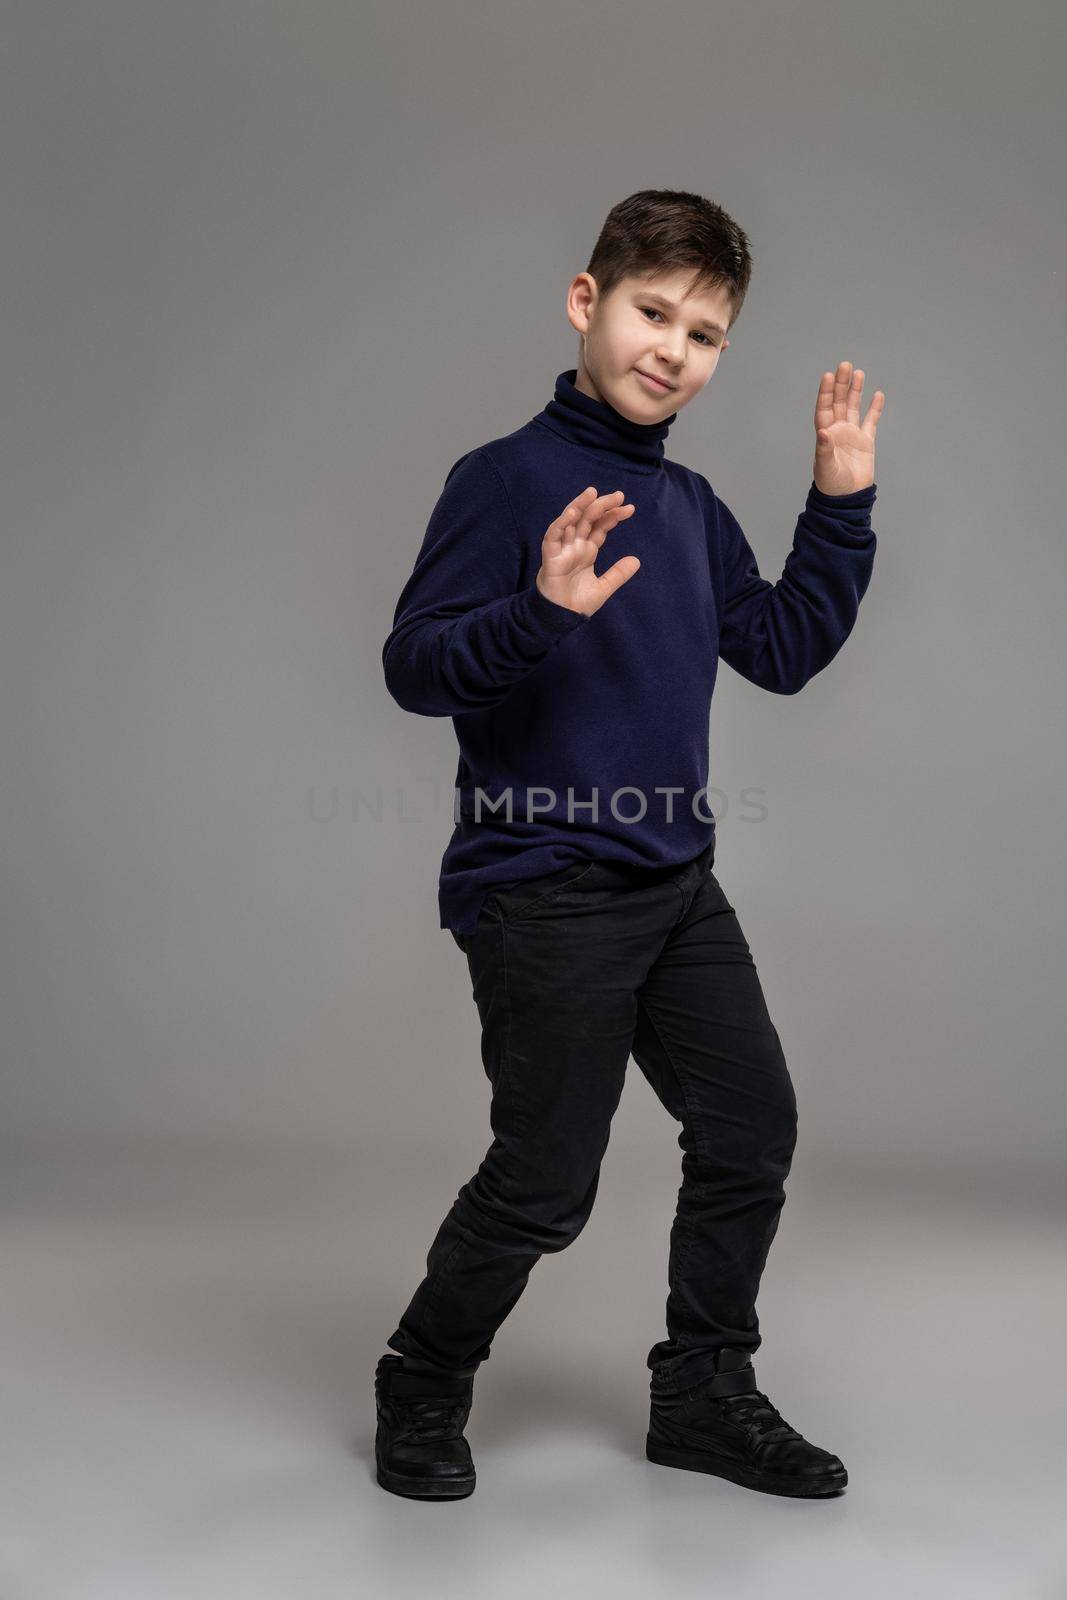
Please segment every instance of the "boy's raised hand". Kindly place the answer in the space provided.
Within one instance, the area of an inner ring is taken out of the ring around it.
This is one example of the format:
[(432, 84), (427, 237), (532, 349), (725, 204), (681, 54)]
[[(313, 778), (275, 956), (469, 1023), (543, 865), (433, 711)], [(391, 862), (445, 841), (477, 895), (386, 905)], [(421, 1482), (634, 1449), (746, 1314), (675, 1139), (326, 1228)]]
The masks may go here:
[(864, 380), (863, 369), (853, 369), (851, 361), (841, 361), (835, 373), (824, 372), (821, 379), (815, 409), (816, 446), (813, 473), (817, 488), (829, 495), (844, 494), (868, 487), (874, 481), (875, 433), (885, 402), (884, 392), (876, 391), (865, 418), (860, 423), (860, 403)]
[(640, 560), (634, 555), (624, 556), (599, 577), (594, 570), (595, 559), (609, 532), (637, 509), (633, 503), (622, 503), (625, 498), (621, 490), (598, 496), (595, 487), (590, 486), (570, 503), (549, 527), (544, 536), (541, 549), (542, 563), (536, 577), (536, 584), (541, 593), (560, 606), (592, 616), (640, 568)]

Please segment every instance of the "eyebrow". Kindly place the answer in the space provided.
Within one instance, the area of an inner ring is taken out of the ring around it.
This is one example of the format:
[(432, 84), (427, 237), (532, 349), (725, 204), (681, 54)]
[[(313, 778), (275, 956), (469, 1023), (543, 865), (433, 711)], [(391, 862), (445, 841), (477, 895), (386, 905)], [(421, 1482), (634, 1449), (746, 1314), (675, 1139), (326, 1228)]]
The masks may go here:
[[(672, 312), (679, 308), (675, 304), (659, 293), (648, 291), (640, 291), (640, 297), (650, 299)], [(702, 326), (710, 329), (725, 337), (726, 330), (716, 322), (703, 318)]]

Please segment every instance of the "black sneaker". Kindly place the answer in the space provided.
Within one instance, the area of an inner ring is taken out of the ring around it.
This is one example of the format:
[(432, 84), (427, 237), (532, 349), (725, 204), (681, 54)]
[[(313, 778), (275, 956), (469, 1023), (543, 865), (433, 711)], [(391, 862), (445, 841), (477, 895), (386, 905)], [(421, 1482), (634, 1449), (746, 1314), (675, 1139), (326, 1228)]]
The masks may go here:
[(473, 1376), (405, 1370), (402, 1355), (384, 1354), (378, 1361), (375, 1379), (377, 1422), (375, 1451), (378, 1483), (390, 1492), (413, 1498), (457, 1498), (471, 1495), (476, 1485), (476, 1475), (470, 1449), (462, 1432), (470, 1412), (473, 1395)]
[(847, 1472), (839, 1457), (813, 1445), (785, 1420), (764, 1394), (758, 1390), (749, 1352), (725, 1349), (718, 1354), (716, 1374), (674, 1395), (652, 1396), (646, 1456), (655, 1463), (709, 1473), (756, 1490), (788, 1496), (821, 1497), (840, 1493), (848, 1483)]

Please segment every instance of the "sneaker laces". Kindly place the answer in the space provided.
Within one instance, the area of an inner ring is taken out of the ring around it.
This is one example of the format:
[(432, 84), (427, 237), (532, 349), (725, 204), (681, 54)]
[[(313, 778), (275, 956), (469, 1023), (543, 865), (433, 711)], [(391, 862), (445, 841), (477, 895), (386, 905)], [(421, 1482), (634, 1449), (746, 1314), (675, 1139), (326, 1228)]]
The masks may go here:
[(785, 1420), (777, 1409), (763, 1392), (755, 1390), (741, 1394), (717, 1398), (717, 1403), (731, 1414), (730, 1419), (754, 1428), (761, 1441), (792, 1439), (801, 1437), (797, 1430)]
[(422, 1440), (445, 1440), (459, 1437), (468, 1407), (466, 1401), (452, 1402), (438, 1399), (394, 1396), (393, 1401), (403, 1412), (407, 1424), (406, 1433)]

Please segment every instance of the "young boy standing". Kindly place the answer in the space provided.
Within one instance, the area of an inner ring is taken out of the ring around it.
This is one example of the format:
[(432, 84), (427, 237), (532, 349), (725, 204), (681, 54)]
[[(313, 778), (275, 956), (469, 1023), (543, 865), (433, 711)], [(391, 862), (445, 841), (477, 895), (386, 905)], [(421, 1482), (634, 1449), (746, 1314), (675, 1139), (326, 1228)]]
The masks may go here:
[[(407, 711), (453, 718), (459, 745), (455, 830), (443, 857), (439, 894), (441, 922), (466, 955), (482, 1029), (482, 1063), (492, 1085), (490, 1150), (441, 1225), (427, 1256), (427, 1270), (376, 1368), (377, 1479), (386, 1490), (416, 1498), (462, 1497), (475, 1489), (475, 1469), (464, 1433), (476, 1371), (543, 1253), (563, 1250), (587, 1223), (630, 1055), (681, 1128), (682, 1184), (670, 1242), (665, 1340), (652, 1347), (647, 1458), (777, 1494), (824, 1497), (848, 1483), (841, 1459), (807, 1442), (757, 1387), (751, 1358), (761, 1343), (755, 1297), (779, 1219), (796, 1139), (795, 1093), (747, 941), (713, 869), (716, 825), (707, 805), (710, 705), (720, 659), (769, 692), (793, 695), (831, 662), (849, 635), (872, 573), (875, 432), (885, 399), (879, 390), (861, 422), (863, 373), (844, 361), (818, 385), (814, 475), (780, 581), (765, 580), (739, 523), (703, 475), (666, 458), (663, 445), (676, 415), (710, 382), (746, 295), (752, 268), (746, 235), (716, 204), (688, 192), (645, 190), (610, 212), (587, 269), (571, 282), (566, 314), (580, 337), (579, 367), (558, 375), (552, 400), (522, 428), (468, 452), (450, 469), (382, 653), (388, 690)], [(625, 521), (625, 554), (604, 544)]]

